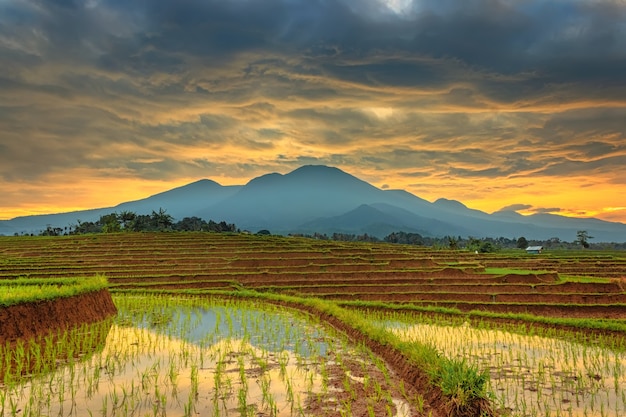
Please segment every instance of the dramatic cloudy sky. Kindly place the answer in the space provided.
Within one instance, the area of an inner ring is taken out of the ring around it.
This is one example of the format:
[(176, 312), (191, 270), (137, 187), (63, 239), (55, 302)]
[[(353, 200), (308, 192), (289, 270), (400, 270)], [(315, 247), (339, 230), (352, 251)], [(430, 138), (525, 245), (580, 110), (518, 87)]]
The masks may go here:
[(626, 221), (626, 0), (0, 0), (0, 218), (114, 205), (207, 177), (224, 185), (241, 184), (268, 172), (286, 173), (304, 164), (333, 165), (381, 188), (402, 188), (431, 201), (441, 197), (460, 200), (470, 207), (492, 212), (504, 208), (524, 213), (547, 212)]

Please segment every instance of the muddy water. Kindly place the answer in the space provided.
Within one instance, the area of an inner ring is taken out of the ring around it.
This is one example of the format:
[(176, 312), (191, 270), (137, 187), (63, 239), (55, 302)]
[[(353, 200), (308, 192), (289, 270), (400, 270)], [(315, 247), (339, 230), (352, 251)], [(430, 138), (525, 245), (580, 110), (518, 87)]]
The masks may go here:
[(626, 415), (626, 353), (545, 337), (520, 335), (502, 331), (471, 328), (467, 325), (459, 326), (441, 326), (426, 324), (407, 324), (386, 322), (382, 325), (403, 339), (431, 343), (446, 357), (464, 359), (482, 369), (488, 369), (491, 377), (491, 391), (495, 393), (503, 407), (511, 411), (513, 416), (528, 416), (621, 417)]

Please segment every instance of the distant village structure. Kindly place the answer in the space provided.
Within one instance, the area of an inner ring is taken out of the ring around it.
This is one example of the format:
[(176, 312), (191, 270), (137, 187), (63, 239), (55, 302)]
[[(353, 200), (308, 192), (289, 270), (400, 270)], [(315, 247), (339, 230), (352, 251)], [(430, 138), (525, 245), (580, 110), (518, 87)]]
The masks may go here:
[(526, 252), (529, 254), (539, 254), (542, 252), (543, 248), (543, 246), (530, 246), (526, 248)]

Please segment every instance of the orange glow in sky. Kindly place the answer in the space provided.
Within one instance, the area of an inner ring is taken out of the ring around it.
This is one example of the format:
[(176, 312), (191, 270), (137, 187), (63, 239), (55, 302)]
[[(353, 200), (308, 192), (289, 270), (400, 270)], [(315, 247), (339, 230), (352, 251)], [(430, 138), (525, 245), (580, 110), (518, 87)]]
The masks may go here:
[(89, 2), (22, 2), (10, 0), (0, 3), (0, 219), (111, 206), (150, 196), (206, 177), (224, 185), (241, 185), (258, 176), (273, 172), (285, 174), (307, 164), (334, 166), (380, 188), (404, 189), (430, 202), (443, 197), (489, 213), (505, 208), (525, 215), (544, 213), (626, 222), (626, 82), (625, 2), (555, 0), (450, 2), (393, 0), (311, 2), (307, 0), (144, 2), (95, 1)]

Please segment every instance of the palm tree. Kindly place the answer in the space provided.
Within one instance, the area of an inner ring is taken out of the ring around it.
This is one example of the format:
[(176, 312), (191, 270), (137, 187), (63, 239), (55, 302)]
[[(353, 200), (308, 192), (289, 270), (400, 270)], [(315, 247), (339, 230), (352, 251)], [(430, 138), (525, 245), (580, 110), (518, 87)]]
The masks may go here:
[(154, 224), (158, 230), (167, 230), (172, 228), (173, 222), (173, 217), (165, 212), (167, 211), (160, 207), (158, 212), (152, 211), (151, 219)]
[(135, 213), (131, 211), (126, 211), (126, 210), (121, 212), (118, 216), (118, 218), (120, 221), (123, 229), (126, 229), (129, 224), (133, 221), (134, 221), (136, 217), (136, 213)]

